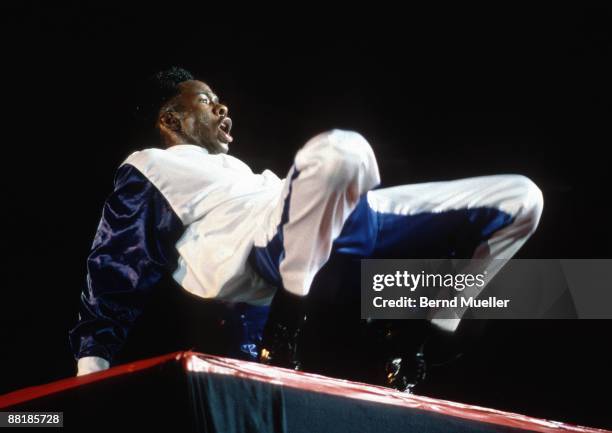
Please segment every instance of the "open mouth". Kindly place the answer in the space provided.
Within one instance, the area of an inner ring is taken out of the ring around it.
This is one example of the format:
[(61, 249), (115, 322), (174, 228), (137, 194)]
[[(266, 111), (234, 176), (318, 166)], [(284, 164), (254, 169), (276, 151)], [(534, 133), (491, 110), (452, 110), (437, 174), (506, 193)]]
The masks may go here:
[(221, 141), (225, 143), (229, 143), (233, 141), (233, 138), (230, 133), (232, 126), (232, 120), (228, 117), (224, 117), (221, 121), (218, 128), (219, 134), (218, 132), (218, 137)]

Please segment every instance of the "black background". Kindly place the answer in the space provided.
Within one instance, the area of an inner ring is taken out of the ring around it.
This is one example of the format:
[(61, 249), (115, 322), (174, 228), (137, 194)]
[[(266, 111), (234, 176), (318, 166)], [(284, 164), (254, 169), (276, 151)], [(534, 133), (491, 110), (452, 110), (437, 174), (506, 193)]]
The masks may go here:
[[(544, 190), (545, 207), (539, 230), (518, 254), (524, 258), (605, 258), (611, 256), (609, 173), (610, 119), (610, 11), (592, 9), (476, 8), (391, 10), (380, 5), (360, 10), (348, 9), (335, 13), (303, 6), (241, 14), (233, 10), (202, 5), (198, 8), (177, 4), (131, 10), (35, 7), (2, 11), (2, 97), (3, 227), (2, 368), (0, 372), (0, 393), (73, 375), (75, 366), (68, 347), (67, 330), (73, 325), (85, 271), (84, 262), (118, 163), (143, 143), (134, 143), (129, 114), (136, 82), (153, 71), (178, 63), (209, 83), (229, 107), (234, 122), (232, 154), (248, 163), (256, 172), (268, 167), (283, 178), (296, 151), (310, 136), (332, 127), (357, 129), (368, 138), (377, 154), (384, 186), (508, 172), (528, 175)], [(612, 427), (607, 398), (596, 395), (609, 392), (611, 323), (602, 321), (490, 321), (475, 346), (458, 361), (433, 374), (428, 395), (588, 425)]]

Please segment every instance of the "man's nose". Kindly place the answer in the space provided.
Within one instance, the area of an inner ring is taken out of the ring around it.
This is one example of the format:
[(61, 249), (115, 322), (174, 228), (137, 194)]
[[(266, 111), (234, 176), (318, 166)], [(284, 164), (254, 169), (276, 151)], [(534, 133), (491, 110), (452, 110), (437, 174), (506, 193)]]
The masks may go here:
[(214, 107), (213, 112), (218, 116), (222, 118), (227, 116), (228, 110), (227, 106), (226, 106), (222, 104), (216, 104)]

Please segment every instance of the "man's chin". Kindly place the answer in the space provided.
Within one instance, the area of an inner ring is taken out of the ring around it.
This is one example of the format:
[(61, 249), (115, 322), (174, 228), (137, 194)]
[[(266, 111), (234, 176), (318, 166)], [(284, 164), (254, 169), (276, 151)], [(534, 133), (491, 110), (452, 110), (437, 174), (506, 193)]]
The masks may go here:
[(209, 145), (203, 146), (212, 154), (224, 154), (228, 153), (229, 149), (229, 143), (227, 143), (217, 140), (215, 140), (215, 142), (207, 144)]
[(224, 153), (224, 154), (228, 153), (229, 149), (229, 143), (227, 143), (219, 141), (218, 144), (217, 149), (218, 147), (218, 152), (216, 153)]

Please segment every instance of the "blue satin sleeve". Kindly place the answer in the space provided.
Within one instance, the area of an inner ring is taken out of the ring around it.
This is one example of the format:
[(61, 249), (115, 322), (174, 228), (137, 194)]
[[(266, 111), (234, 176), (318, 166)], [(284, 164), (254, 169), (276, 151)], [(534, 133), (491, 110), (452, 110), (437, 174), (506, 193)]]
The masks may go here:
[(147, 301), (162, 279), (176, 268), (178, 257), (175, 244), (184, 231), (183, 224), (163, 196), (151, 182), (133, 166), (126, 164), (119, 168), (115, 177), (115, 189), (105, 202), (101, 218), (87, 262), (87, 278), (81, 297), (78, 322), (69, 333), (71, 347), (76, 359), (87, 356), (99, 356), (111, 362), (126, 340), (129, 330), (142, 312)]

